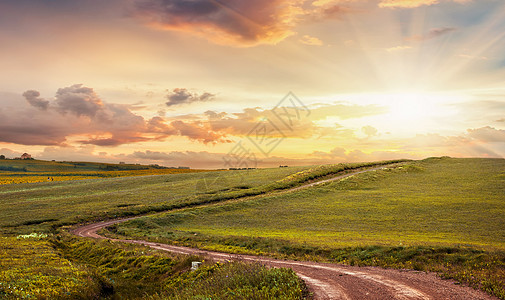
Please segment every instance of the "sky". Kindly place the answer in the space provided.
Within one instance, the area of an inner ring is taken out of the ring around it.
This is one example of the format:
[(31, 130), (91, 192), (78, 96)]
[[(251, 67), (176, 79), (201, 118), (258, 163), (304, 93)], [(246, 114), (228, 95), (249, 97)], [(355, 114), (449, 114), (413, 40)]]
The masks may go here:
[(404, 158), (419, 159), (434, 156), (472, 157), (505, 157), (505, 1), (500, 0), (109, 0), (0, 0), (0, 153), (12, 159), (25, 152), (40, 160), (122, 162), (198, 168), (273, 167), (280, 165), (305, 165)]

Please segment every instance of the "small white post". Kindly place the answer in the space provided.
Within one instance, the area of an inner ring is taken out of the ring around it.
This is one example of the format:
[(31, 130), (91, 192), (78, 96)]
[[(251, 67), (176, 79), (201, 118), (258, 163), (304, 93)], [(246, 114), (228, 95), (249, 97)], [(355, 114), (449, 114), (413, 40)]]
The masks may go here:
[(203, 262), (194, 261), (192, 262), (191, 271), (197, 270), (202, 263)]

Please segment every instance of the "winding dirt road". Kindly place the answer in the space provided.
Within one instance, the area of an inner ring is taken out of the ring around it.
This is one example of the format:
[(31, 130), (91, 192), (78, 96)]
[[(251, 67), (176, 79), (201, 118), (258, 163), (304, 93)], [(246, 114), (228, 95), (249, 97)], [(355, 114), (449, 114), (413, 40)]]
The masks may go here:
[[(182, 254), (191, 254), (205, 256), (217, 261), (225, 261), (236, 260), (258, 262), (271, 267), (285, 267), (293, 269), (306, 283), (316, 299), (432, 299), (436, 300), (443, 299), (497, 299), (477, 290), (457, 284), (450, 280), (443, 280), (432, 273), (419, 272), (408, 270), (383, 269), (374, 267), (358, 267), (335, 264), (300, 261), (280, 260), (267, 257), (230, 254), (215, 252), (138, 240), (132, 240), (110, 239), (113, 241), (145, 245), (155, 249)], [(85, 225), (72, 231), (76, 236), (101, 239), (108, 239), (99, 235), (97, 231), (108, 226), (134, 219), (139, 217), (132, 217)], [(384, 166), (355, 172), (338, 176), (322, 181), (311, 183), (285, 191), (286, 192), (297, 190), (325, 182), (337, 180), (360, 173), (388, 167)]]

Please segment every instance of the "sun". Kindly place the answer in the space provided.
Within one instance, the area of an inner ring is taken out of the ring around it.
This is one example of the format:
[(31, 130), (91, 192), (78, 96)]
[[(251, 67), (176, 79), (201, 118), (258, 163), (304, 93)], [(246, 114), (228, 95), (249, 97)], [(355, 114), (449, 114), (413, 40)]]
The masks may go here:
[(383, 95), (385, 99), (381, 102), (388, 105), (389, 111), (387, 115), (392, 121), (407, 122), (409, 123), (414, 122), (423, 122), (428, 121), (439, 114), (439, 109), (440, 99), (437, 97), (429, 96), (425, 94), (417, 93), (419, 94), (403, 94)]
[(391, 134), (398, 137), (406, 137), (418, 134), (423, 134), (437, 132), (445, 128), (448, 120), (452, 120), (457, 116), (458, 112), (456, 103), (461, 103), (466, 98), (458, 93), (439, 93), (419, 91), (412, 92), (396, 93), (382, 93), (350, 95), (347, 97), (351, 102), (363, 105), (370, 105), (377, 106), (381, 113), (364, 118), (342, 122), (346, 125), (356, 128), (360, 128), (366, 125), (370, 125), (376, 128), (381, 132)]

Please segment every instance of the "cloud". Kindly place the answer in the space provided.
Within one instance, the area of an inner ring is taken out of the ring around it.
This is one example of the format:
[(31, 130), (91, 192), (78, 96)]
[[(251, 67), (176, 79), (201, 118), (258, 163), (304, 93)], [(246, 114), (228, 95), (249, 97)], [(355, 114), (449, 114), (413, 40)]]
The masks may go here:
[(438, 4), (440, 2), (437, 0), (382, 0), (378, 5), (383, 8), (413, 8), (428, 5)]
[(427, 33), (423, 35), (416, 35), (406, 38), (407, 41), (423, 41), (432, 39), (449, 33), (457, 30), (456, 28), (450, 27), (444, 27), (440, 28), (434, 28), (432, 29)]
[(344, 15), (352, 12), (356, 12), (358, 11), (350, 8), (351, 7), (341, 5), (339, 0), (338, 2), (333, 1), (333, 2), (324, 3), (320, 3), (316, 5), (318, 8), (314, 10), (310, 11), (306, 13), (310, 18), (311, 20), (315, 21), (327, 19), (340, 19)]
[(468, 129), (468, 136), (469, 136), (480, 141), (489, 143), (498, 142), (505, 143), (505, 130), (501, 130), (488, 126), (484, 127), (475, 129)]
[(311, 109), (311, 118), (316, 120), (321, 119), (328, 117), (336, 117), (343, 120), (348, 119), (360, 118), (368, 116), (378, 115), (382, 114), (387, 113), (388, 109), (386, 107), (378, 105), (361, 105), (341, 103), (337, 103), (335, 104), (324, 104), (317, 108)]
[(46, 110), (49, 106), (49, 101), (39, 98), (41, 94), (37, 91), (33, 90), (29, 90), (25, 92), (24, 91), (23, 96), (29, 103), (31, 105), (42, 110)]
[[(39, 91), (29, 90), (22, 94), (27, 101), (21, 105), (17, 104), (8, 110), (0, 108), (0, 142), (5, 142), (26, 145), (67, 146), (70, 140), (83, 144), (102, 146), (115, 146), (152, 140), (161, 140), (174, 136), (183, 136), (204, 143), (230, 142), (221, 134), (213, 131), (208, 123), (197, 123), (198, 120), (182, 121), (170, 121), (158, 116), (147, 120), (131, 111), (131, 106), (106, 102), (102, 100), (94, 90), (81, 84), (71, 86), (58, 89), (52, 101), (41, 99)], [(206, 93), (198, 96), (198, 100), (207, 100), (210, 94)], [(2, 100), (2, 104), (15, 100), (10, 99)]]
[(249, 134), (259, 124), (266, 124), (264, 128), (268, 130), (268, 135), (272, 137), (284, 137), (307, 138), (318, 133), (319, 129), (310, 119), (297, 117), (296, 112), (293, 108), (286, 108), (285, 112), (291, 116), (291, 122), (287, 119), (288, 126), (276, 117), (272, 110), (261, 110), (258, 108), (246, 108), (242, 112), (230, 114), (223, 112), (218, 113), (214, 111), (210, 111), (204, 112), (208, 119), (207, 122), (213, 131), (228, 135), (244, 136)]
[(313, 152), (310, 156), (315, 158), (319, 158), (320, 161), (325, 161), (326, 163), (349, 162), (379, 161), (381, 160), (404, 159), (419, 159), (424, 157), (418, 154), (406, 152), (396, 151), (375, 151), (365, 152), (361, 150), (357, 149), (351, 150), (347, 150), (341, 147), (337, 147), (327, 152), (321, 151), (317, 151)]
[[(0, 108), (0, 142), (4, 142), (27, 145), (58, 145), (66, 143), (66, 136), (81, 132), (78, 128), (84, 124), (80, 122), (76, 122), (67, 116), (63, 116), (54, 110), (42, 110), (33, 106), (29, 102), (20, 101), (22, 102), (10, 107), (8, 111)], [(16, 102), (17, 98), (2, 98), (0, 102), (7, 106), (9, 102)]]
[[(440, 3), (440, 0), (383, 0), (379, 2), (378, 6), (382, 8), (416, 8), (422, 6), (428, 6), (438, 4)], [(448, 0), (444, 2), (454, 2), (463, 4), (466, 3), (473, 1), (471, 0)]]
[(4, 155), (7, 158), (11, 158), (11, 159), (16, 157), (20, 157), (22, 154), (22, 152), (18, 152), (7, 148), (1, 148), (0, 151), (0, 155)]
[(395, 52), (402, 51), (410, 49), (412, 49), (412, 47), (410, 46), (398, 46), (394, 47), (386, 48), (386, 51), (389, 52)]
[(308, 35), (304, 35), (299, 41), (304, 44), (309, 45), (318, 46), (322, 46), (323, 44), (323, 42), (319, 39), (315, 37), (312, 37)]
[(101, 100), (91, 87), (85, 87), (81, 84), (76, 84), (69, 87), (61, 88), (56, 92), (55, 101), (57, 108), (60, 112), (65, 113), (69, 112), (74, 114), (78, 116), (83, 116), (94, 117), (97, 112), (103, 108), (103, 104)]
[(483, 56), (476, 56), (464, 54), (460, 54), (459, 56), (458, 54), (458, 57), (471, 60), (487, 60), (490, 58)]
[(367, 126), (363, 126), (361, 129), (362, 132), (369, 137), (375, 136), (378, 134), (378, 130), (375, 127), (368, 125)]
[(200, 102), (207, 101), (213, 99), (215, 95), (210, 93), (206, 92), (200, 95), (193, 93), (189, 92), (186, 88), (176, 88), (165, 97), (169, 100), (166, 103), (167, 106), (171, 106), (195, 102)]
[(293, 34), (292, 29), (298, 16), (304, 13), (300, 5), (304, 1), (272, 0), (258, 0), (254, 1), (246, 0), (219, 1), (213, 0), (139, 0), (134, 2), (132, 10), (132, 15), (142, 20), (147, 24), (158, 29), (180, 31), (205, 38), (215, 43), (236, 46), (252, 46), (260, 44), (274, 44)]
[(186, 123), (182, 121), (172, 121), (171, 126), (177, 130), (181, 136), (185, 136), (191, 139), (200, 141), (205, 144), (212, 143), (229, 143), (232, 141), (224, 138), (226, 135), (220, 132), (212, 131), (206, 123), (197, 121), (197, 122)]

